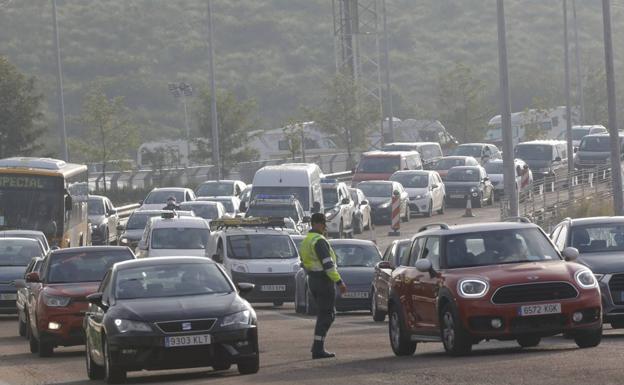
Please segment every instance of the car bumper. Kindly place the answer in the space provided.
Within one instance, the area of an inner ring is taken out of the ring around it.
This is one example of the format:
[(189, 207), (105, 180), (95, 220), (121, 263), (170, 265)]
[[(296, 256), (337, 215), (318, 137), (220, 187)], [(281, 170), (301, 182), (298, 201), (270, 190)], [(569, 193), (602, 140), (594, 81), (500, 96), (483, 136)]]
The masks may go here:
[(256, 357), (259, 351), (257, 329), (254, 325), (246, 328), (227, 331), (219, 331), (210, 333), (212, 340), (209, 345), (174, 347), (165, 347), (165, 335), (141, 336), (122, 336), (118, 335), (108, 336), (108, 341), (112, 362), (128, 371), (177, 369), (209, 366), (221, 364), (233, 364), (245, 359)]
[(18, 310), (16, 302), (17, 302), (17, 295), (16, 291), (0, 291), (0, 296), (2, 296), (2, 299), (0, 299), (0, 314), (17, 314)]
[(426, 213), (429, 211), (429, 205), (430, 201), (426, 199), (420, 199), (418, 200), (410, 200), (409, 203), (410, 212), (413, 214), (417, 214)]
[(371, 212), (371, 216), (374, 222), (378, 223), (385, 222), (390, 222), (391, 220), (391, 209), (392, 208), (389, 207), (385, 208), (372, 208)]
[[(594, 294), (584, 293), (573, 300), (556, 300), (544, 302), (495, 305), (488, 300), (471, 300), (460, 303), (459, 310), (466, 330), (476, 338), (485, 339), (489, 338), (496, 339), (514, 339), (518, 336), (530, 334), (531, 335), (549, 336), (565, 332), (572, 333), (578, 330), (594, 330), (600, 328), (602, 324), (602, 311), (600, 303), (600, 295), (596, 289)], [(557, 314), (526, 316), (519, 316), (519, 306), (542, 303), (561, 303), (561, 313)], [(491, 321), (496, 318), (502, 320), (502, 328), (492, 328)], [(584, 315), (580, 322), (573, 321), (572, 317), (575, 312), (580, 312)]]
[[(39, 318), (37, 323), (39, 338), (46, 343), (50, 343), (55, 346), (74, 346), (84, 344), (84, 336), (83, 323), (86, 309), (60, 308), (56, 309), (48, 308), (51, 310), (43, 317), (38, 313)], [(51, 323), (55, 323), (59, 325), (59, 329), (50, 329)], [(61, 309), (69, 310), (66, 312)]]
[(234, 283), (251, 283), (255, 285), (254, 289), (250, 292), (245, 294), (244, 298), (250, 302), (293, 302), (295, 295), (295, 272), (291, 273), (267, 274), (256, 274), (233, 272), (231, 274)]
[(601, 293), (603, 309), (603, 320), (606, 322), (624, 322), (624, 290), (618, 290), (623, 288), (621, 287), (616, 287), (610, 288), (610, 281), (613, 279), (614, 275), (606, 275), (600, 282)]

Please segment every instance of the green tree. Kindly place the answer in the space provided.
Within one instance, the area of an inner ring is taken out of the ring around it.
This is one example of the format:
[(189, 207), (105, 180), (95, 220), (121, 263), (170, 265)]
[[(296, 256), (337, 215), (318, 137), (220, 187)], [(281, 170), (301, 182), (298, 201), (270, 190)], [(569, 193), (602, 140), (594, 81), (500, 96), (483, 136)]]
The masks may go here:
[(356, 149), (363, 149), (366, 144), (366, 134), (373, 124), (380, 119), (380, 112), (379, 103), (374, 101), (352, 78), (338, 73), (325, 87), (325, 95), (319, 107), (310, 113), (321, 129), (336, 139), (339, 146), (347, 149), (349, 167), (353, 166), (352, 152)]
[(486, 88), (484, 83), (473, 74), (473, 70), (465, 64), (457, 63), (452, 69), (441, 74), (438, 81), (438, 99), (437, 108), (439, 115), (439, 119), (452, 134), (465, 142), (476, 140), (482, 140), (487, 129), (487, 120), (493, 113), (492, 106), (486, 101)]
[(4, 57), (0, 55), (0, 158), (21, 155), (31, 155), (42, 150), (43, 146), (37, 139), (47, 130), (42, 124), (43, 115), (41, 109), (43, 97), (36, 89), (34, 77), (28, 78), (22, 73)]
[(585, 115), (585, 124), (601, 124), (608, 128), (608, 105), (606, 85), (606, 78), (604, 65), (590, 65), (584, 83), (584, 93)]
[(104, 192), (106, 192), (106, 172), (108, 163), (112, 160), (126, 159), (137, 147), (139, 139), (137, 126), (133, 122), (131, 113), (124, 103), (124, 98), (120, 96), (109, 98), (98, 84), (94, 84), (85, 96), (81, 114), (77, 121), (83, 126), (85, 133), (83, 139), (74, 139), (70, 142), (72, 157), (84, 161), (101, 163), (104, 177)]
[[(258, 159), (259, 155), (257, 151), (249, 147), (250, 132), (257, 126), (255, 116), (256, 104), (253, 98), (239, 101), (232, 91), (217, 90), (217, 109), (219, 133), (219, 146), (223, 175), (227, 175), (235, 164)], [(194, 141), (198, 148), (193, 155), (199, 159), (212, 160), (212, 152), (210, 143), (212, 143), (212, 129), (211, 96), (209, 92), (203, 90), (199, 96), (199, 107), (198, 118), (199, 130), (203, 137), (210, 139), (208, 143), (203, 141)]]

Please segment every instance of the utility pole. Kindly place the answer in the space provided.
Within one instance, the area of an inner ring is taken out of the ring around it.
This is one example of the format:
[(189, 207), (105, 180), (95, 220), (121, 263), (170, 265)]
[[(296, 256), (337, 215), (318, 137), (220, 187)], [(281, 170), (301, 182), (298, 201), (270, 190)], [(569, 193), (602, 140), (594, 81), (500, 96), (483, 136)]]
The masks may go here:
[(500, 85), (501, 111), (502, 134), (503, 142), (504, 174), (504, 190), (509, 202), (509, 216), (519, 216), (518, 190), (516, 184), (516, 174), (513, 150), (513, 142), (511, 120), (511, 111), (508, 69), (506, 32), (504, 6), (503, 0), (497, 0), (498, 38), (499, 67)]
[(574, 198), (574, 190), (573, 179), (574, 165), (572, 159), (573, 152), (571, 111), (570, 80), (569, 50), (568, 37), (568, 23), (567, 0), (563, 0), (564, 32), (564, 49), (565, 87), (566, 111), (566, 129), (567, 151), (568, 155), (567, 159), (568, 167), (568, 187), (570, 198)]
[(614, 214), (618, 216), (624, 215), (624, 195), (622, 189), (622, 181), (620, 157), (620, 147), (619, 134), (617, 125), (616, 102), (616, 95), (614, 75), (614, 61), (613, 54), (610, 0), (602, 0), (603, 21), (604, 35), (605, 63), (606, 71), (608, 102), (608, 127), (610, 136), (611, 170), (614, 206)]
[(212, 157), (213, 163), (217, 168), (217, 178), (222, 180), (222, 167), (220, 154), (219, 133), (217, 110), (217, 96), (214, 63), (214, 52), (213, 33), (211, 0), (207, 0), (208, 37), (209, 43), (209, 64), (211, 96), (211, 114), (212, 122), (211, 120), (212, 138)]
[(65, 111), (63, 89), (63, 85), (62, 64), (60, 44), (60, 37), (57, 18), (56, 0), (52, 0), (52, 10), (53, 24), (57, 71), (57, 89), (58, 111), (58, 125), (61, 132), (61, 145), (63, 157), (63, 160), (69, 161), (65, 115)]
[(585, 117), (584, 94), (582, 78), (580, 59), (580, 50), (578, 34), (578, 23), (576, 9), (576, 0), (572, 0), (574, 27), (575, 51), (576, 72), (577, 78), (577, 96), (578, 102), (580, 109), (580, 118), (581, 124), (586, 124)]
[(390, 74), (389, 47), (389, 41), (388, 36), (387, 23), (386, 0), (382, 0), (383, 25), (384, 45), (385, 76), (386, 90), (386, 106), (385, 110), (388, 118), (388, 123), (390, 138), (390, 142), (395, 142), (395, 135), (393, 123), (393, 106), (391, 89)]
[(185, 82), (178, 83), (169, 83), (168, 87), (170, 91), (175, 98), (181, 98), (182, 100), (184, 111), (184, 119), (186, 135), (186, 167), (189, 167), (191, 162), (190, 159), (191, 151), (190, 128), (188, 116), (188, 111), (186, 98), (192, 96), (193, 96), (193, 90), (191, 85)]

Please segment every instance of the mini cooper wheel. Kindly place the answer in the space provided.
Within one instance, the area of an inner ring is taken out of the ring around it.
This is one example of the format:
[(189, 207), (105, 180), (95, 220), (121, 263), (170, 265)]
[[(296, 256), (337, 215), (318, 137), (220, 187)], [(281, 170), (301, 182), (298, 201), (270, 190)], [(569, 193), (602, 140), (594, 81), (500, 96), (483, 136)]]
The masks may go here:
[(517, 342), (521, 347), (525, 348), (538, 346), (541, 340), (541, 337), (537, 336), (530, 335), (526, 336), (518, 337)]
[(600, 344), (602, 336), (602, 327), (595, 330), (585, 330), (577, 332), (574, 336), (574, 340), (579, 348), (589, 348), (598, 346)]
[(472, 342), (468, 334), (464, 329), (455, 307), (450, 304), (446, 304), (443, 308), (441, 314), (441, 335), (444, 347), (447, 353), (453, 356), (462, 356), (470, 353), (472, 346)]
[(105, 368), (105, 378), (108, 384), (116, 384), (125, 382), (127, 374), (125, 370), (116, 365), (112, 362), (112, 358), (110, 353), (107, 341), (105, 340), (103, 343), (104, 352)]
[(373, 288), (371, 291), (371, 313), (374, 321), (377, 322), (382, 322), (385, 320), (386, 314), (385, 312), (379, 310), (377, 305), (376, 294), (376, 290)]
[(396, 309), (396, 306), (391, 306), (389, 312), (389, 336), (392, 349), (395, 355), (400, 356), (408, 356), (413, 355), (417, 347), (417, 343), (411, 340), (405, 329), (401, 315), (399, 313), (399, 309)]
[(93, 362), (90, 351), (91, 351), (90, 344), (87, 337), (85, 344), (86, 369), (89, 379), (94, 380), (99, 380), (105, 378), (105, 368)]
[(242, 360), (237, 363), (237, 367), (240, 374), (244, 375), (249, 374), (256, 374), (259, 370), (259, 354), (256, 354), (256, 357), (246, 358)]

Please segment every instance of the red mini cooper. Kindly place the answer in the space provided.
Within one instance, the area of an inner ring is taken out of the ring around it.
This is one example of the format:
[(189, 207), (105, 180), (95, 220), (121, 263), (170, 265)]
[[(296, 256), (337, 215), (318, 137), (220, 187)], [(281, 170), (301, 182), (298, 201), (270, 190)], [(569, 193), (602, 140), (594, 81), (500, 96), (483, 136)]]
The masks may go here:
[(524, 348), (538, 345), (542, 337), (563, 333), (573, 338), (579, 347), (584, 348), (597, 346), (602, 338), (601, 297), (596, 278), (587, 267), (574, 262), (579, 253), (575, 248), (568, 248), (559, 253), (543, 231), (535, 224), (503, 222), (499, 223), (450, 226), (443, 224), (424, 227), (412, 238), (409, 258), (405, 266), (397, 266), (392, 273), (388, 305), (390, 342), (395, 355), (412, 355), (418, 342), (442, 342), (447, 353), (454, 355), (469, 354), (473, 345), (488, 339), (515, 340)]

